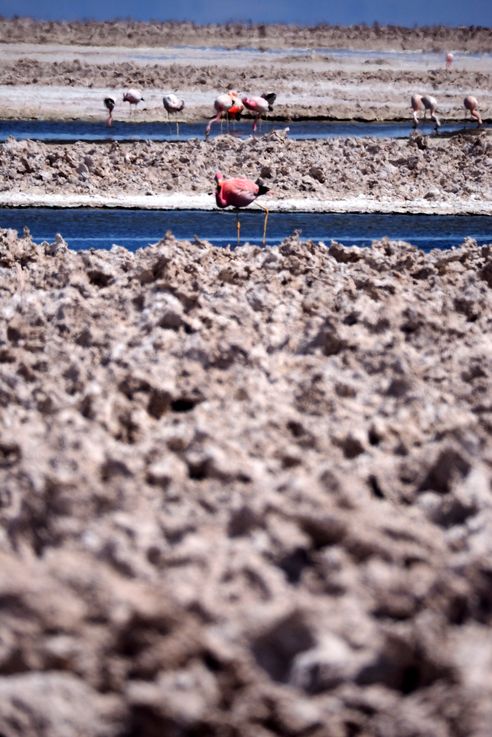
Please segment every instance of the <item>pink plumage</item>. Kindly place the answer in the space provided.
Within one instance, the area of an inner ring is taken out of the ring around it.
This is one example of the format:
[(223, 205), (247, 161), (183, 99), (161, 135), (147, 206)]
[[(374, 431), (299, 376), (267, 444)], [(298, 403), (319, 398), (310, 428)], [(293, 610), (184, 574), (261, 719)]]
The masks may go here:
[(264, 185), (260, 180), (255, 181), (245, 178), (240, 177), (225, 179), (220, 171), (217, 171), (215, 175), (216, 189), (215, 193), (216, 203), (219, 208), (224, 208), (230, 206), (237, 208), (246, 207), (256, 200), (256, 198), (268, 192), (269, 188)]
[(210, 134), (211, 127), (214, 122), (218, 122), (221, 118), (227, 114), (227, 112), (237, 104), (237, 91), (232, 90), (227, 93), (222, 94), (216, 97), (214, 101), (214, 108), (216, 113), (210, 120), (205, 131), (206, 138)]
[(260, 96), (245, 96), (241, 98), (243, 104), (253, 115), (253, 133), (256, 129), (257, 123), (261, 116), (264, 115), (273, 109), (273, 104), (276, 98), (275, 92)]
[(122, 99), (125, 102), (130, 102), (130, 111), (136, 108), (140, 101), (145, 101), (139, 90), (133, 89), (129, 89), (124, 92)]
[(464, 106), (467, 111), (469, 111), (471, 116), (477, 120), (478, 126), (482, 126), (482, 119), (480, 113), (478, 109), (478, 102), (476, 98), (471, 95), (467, 95), (464, 99)]
[(414, 94), (411, 98), (411, 105), (413, 112), (412, 116), (414, 123), (414, 127), (417, 127), (419, 121), (418, 116), (418, 112), (424, 111), (424, 120), (426, 117), (427, 111), (429, 111), (431, 119), (434, 121), (436, 130), (441, 124), (437, 112), (437, 101), (433, 96), (427, 95)]
[(254, 96), (250, 97), (244, 96), (242, 99), (242, 103), (252, 112), (259, 115), (267, 113), (269, 109), (269, 105), (268, 101), (264, 98), (260, 96)]
[[(238, 214), (238, 208), (246, 207), (252, 203), (260, 196), (268, 192), (269, 188), (265, 186), (261, 180), (254, 181), (250, 179), (240, 177), (225, 179), (220, 171), (215, 172), (216, 187), (215, 194), (216, 203), (219, 208), (231, 207), (236, 208), (237, 240), (237, 246), (240, 242), (240, 223)], [(264, 210), (265, 216), (263, 230), (263, 244), (266, 244), (266, 232), (268, 216), (268, 209), (258, 203), (258, 207)]]

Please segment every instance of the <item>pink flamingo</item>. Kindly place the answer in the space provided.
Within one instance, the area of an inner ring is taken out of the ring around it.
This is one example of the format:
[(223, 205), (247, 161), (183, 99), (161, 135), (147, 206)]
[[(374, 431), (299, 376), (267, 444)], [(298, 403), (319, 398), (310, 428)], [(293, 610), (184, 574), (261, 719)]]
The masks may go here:
[(219, 95), (214, 101), (214, 107), (216, 114), (210, 119), (205, 131), (206, 138), (210, 132), (212, 124), (219, 121), (223, 116), (227, 114), (230, 109), (234, 107), (238, 98), (238, 92), (232, 90), (227, 93)]
[(260, 96), (242, 97), (242, 102), (247, 109), (253, 114), (253, 133), (255, 132), (258, 122), (262, 115), (265, 115), (273, 110), (273, 104), (276, 98), (276, 93), (270, 93)]
[(109, 97), (105, 97), (104, 100), (104, 105), (108, 111), (107, 126), (111, 126), (112, 124), (112, 113), (115, 106), (115, 101), (113, 98)]
[(227, 110), (226, 114), (227, 120), (239, 121), (241, 117), (244, 107), (238, 95), (233, 91), (229, 93), (233, 100), (233, 105)]
[(123, 95), (122, 100), (130, 103), (130, 112), (132, 109), (136, 109), (136, 107), (140, 101), (144, 101), (144, 99), (139, 91), (135, 89), (128, 89)]
[(414, 94), (411, 98), (411, 106), (413, 111), (412, 116), (414, 121), (413, 126), (415, 129), (418, 125), (419, 121), (418, 116), (418, 112), (424, 111), (424, 108), (422, 100), (422, 95), (418, 94)]
[(445, 59), (446, 69), (450, 69), (452, 65), (454, 58), (452, 52), (448, 52), (446, 55)]
[[(215, 176), (216, 187), (215, 194), (216, 203), (219, 208), (233, 207), (237, 209), (246, 207), (256, 200), (259, 196), (266, 194), (269, 190), (259, 178), (255, 181), (245, 178), (238, 177), (225, 179), (220, 171), (216, 171)], [(265, 215), (263, 233), (263, 245), (266, 241), (266, 232), (268, 216), (268, 209), (257, 203), (259, 207), (265, 211)], [(237, 213), (237, 245), (239, 245), (240, 239), (240, 227), (239, 216)]]
[(411, 98), (411, 105), (413, 112), (412, 116), (414, 121), (413, 126), (415, 129), (419, 124), (418, 113), (424, 111), (423, 119), (426, 118), (427, 111), (430, 111), (430, 117), (435, 123), (436, 130), (441, 124), (436, 112), (437, 107), (437, 103), (434, 97), (427, 95), (414, 94)]
[[(480, 113), (478, 109), (478, 101), (473, 95), (469, 95), (464, 98), (464, 104), (465, 110), (470, 112), (471, 117), (475, 118), (477, 120), (478, 126), (482, 126), (482, 119)], [(465, 113), (465, 121), (466, 119), (466, 111)]]
[[(184, 99), (178, 98), (175, 94), (171, 93), (164, 96), (163, 99), (163, 105), (166, 110), (168, 114), (168, 121), (169, 119), (169, 115), (178, 112), (183, 111), (185, 104)], [(180, 123), (176, 122), (176, 134), (180, 133), (179, 132), (179, 124)]]
[(434, 121), (436, 131), (440, 126), (441, 124), (436, 112), (437, 108), (437, 101), (433, 96), (427, 95), (422, 96), (422, 102), (425, 108), (424, 113), (424, 119), (428, 110), (430, 114), (430, 118)]

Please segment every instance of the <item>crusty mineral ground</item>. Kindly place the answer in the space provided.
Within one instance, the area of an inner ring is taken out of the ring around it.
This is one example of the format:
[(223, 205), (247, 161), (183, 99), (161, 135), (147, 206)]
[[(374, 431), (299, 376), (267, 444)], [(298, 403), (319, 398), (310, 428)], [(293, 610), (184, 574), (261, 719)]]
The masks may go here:
[[(72, 204), (108, 203), (100, 198), (118, 198), (116, 204), (153, 207), (212, 207), (213, 175), (218, 167), (227, 176), (261, 176), (271, 188), (269, 199), (272, 209), (338, 209), (489, 214), (492, 201), (492, 156), (488, 122), (480, 131), (469, 122), (465, 133), (452, 138), (411, 135), (409, 99), (413, 92), (428, 92), (437, 97), (442, 119), (464, 120), (463, 95), (476, 94), (484, 120), (490, 121), (492, 108), (492, 31), (484, 28), (403, 28), (373, 26), (300, 28), (250, 25), (196, 26), (192, 24), (72, 23), (41, 23), (22, 19), (0, 22), (2, 65), (0, 71), (0, 116), (18, 118), (85, 118), (99, 121), (106, 131), (103, 98), (111, 94), (116, 101), (115, 126), (121, 120), (157, 120), (168, 126), (161, 96), (172, 90), (187, 101), (179, 120), (205, 123), (212, 113), (214, 96), (233, 87), (244, 93), (277, 92), (273, 114), (279, 131), (241, 141), (228, 135), (220, 136), (218, 123), (209, 141), (200, 138), (186, 143), (78, 144), (65, 146), (10, 141), (0, 146), (0, 204)], [(299, 117), (374, 120), (408, 119), (409, 139), (399, 141), (353, 140), (347, 139), (309, 142), (289, 141), (288, 121)], [(408, 56), (335, 56), (329, 50), (342, 48), (423, 52)], [(127, 86), (137, 86), (146, 99), (133, 113), (120, 95)], [(444, 51), (452, 48), (456, 58), (450, 70), (444, 68)], [(162, 196), (172, 196), (171, 206)]]
[(480, 248), (471, 240), (456, 250), (426, 254), (402, 242), (379, 241), (366, 250), (291, 241), (265, 251), (248, 245), (233, 252), (170, 238), (142, 251), (70, 252), (62, 240), (42, 246), (4, 230), (0, 242), (0, 549), (0, 733), (6, 737), (160, 737), (165, 736), (288, 737), (489, 737), (492, 720), (492, 588), (491, 401), (492, 245)]
[(254, 139), (240, 140), (229, 135), (213, 137), (207, 141), (197, 139), (180, 143), (162, 142), (47, 144), (39, 142), (10, 140), (0, 146), (0, 203), (14, 204), (30, 195), (41, 203), (54, 204), (62, 196), (118, 197), (128, 205), (137, 197), (140, 205), (163, 206), (159, 196), (174, 196), (180, 207), (214, 207), (214, 172), (219, 169), (229, 176), (261, 177), (271, 190), (262, 202), (276, 209), (307, 209), (318, 210), (343, 209), (349, 201), (360, 202), (359, 209), (426, 211), (454, 213), (473, 212), (492, 213), (492, 138), (484, 131), (477, 133), (468, 133), (450, 138), (432, 138), (416, 135), (400, 140), (356, 139), (331, 139), (315, 142), (290, 140), (286, 134), (274, 132)]

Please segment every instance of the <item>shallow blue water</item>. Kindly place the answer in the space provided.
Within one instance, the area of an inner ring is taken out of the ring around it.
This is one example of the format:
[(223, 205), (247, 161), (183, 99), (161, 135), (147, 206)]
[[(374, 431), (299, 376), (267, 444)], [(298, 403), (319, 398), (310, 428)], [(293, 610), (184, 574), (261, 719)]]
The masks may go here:
[[(192, 139), (203, 139), (206, 123), (180, 123), (178, 134), (175, 122), (143, 122), (139, 123), (115, 120), (112, 127), (105, 126), (105, 113), (101, 112), (101, 122), (77, 120), (63, 121), (51, 120), (0, 120), (0, 141), (5, 141), (10, 136), (20, 140), (28, 139), (49, 142), (98, 141), (136, 141), (141, 140), (164, 141), (182, 141)], [(273, 121), (263, 120), (255, 134), (259, 136), (289, 127), (289, 139), (310, 140), (353, 136), (357, 137), (400, 138), (408, 137), (413, 131), (410, 121), (392, 122), (325, 121)], [(215, 137), (222, 131), (244, 139), (252, 134), (252, 122), (247, 120), (229, 125), (213, 124), (210, 137)], [(463, 123), (444, 123), (441, 129), (441, 133), (457, 131), (463, 128)], [(434, 134), (433, 123), (427, 121), (419, 126), (419, 132), (426, 134)], [(477, 125), (473, 123), (467, 125), (468, 130)]]
[[(27, 226), (36, 242), (53, 242), (56, 233), (61, 233), (71, 248), (75, 250), (94, 248), (108, 249), (115, 244), (134, 250), (157, 242), (170, 230), (176, 238), (191, 240), (196, 236), (219, 246), (236, 245), (236, 216), (234, 212), (222, 211), (171, 211), (111, 209), (0, 208), (0, 228), (15, 228), (20, 233)], [(276, 213), (269, 213), (267, 245), (272, 245), (299, 230), (301, 239), (328, 242), (335, 240), (346, 245), (369, 245), (372, 241), (386, 236), (392, 239), (404, 240), (426, 251), (460, 245), (466, 237), (473, 237), (479, 244), (492, 243), (492, 216), (456, 216), (377, 214)], [(264, 217), (262, 210), (251, 209), (240, 212), (241, 242), (261, 243)]]

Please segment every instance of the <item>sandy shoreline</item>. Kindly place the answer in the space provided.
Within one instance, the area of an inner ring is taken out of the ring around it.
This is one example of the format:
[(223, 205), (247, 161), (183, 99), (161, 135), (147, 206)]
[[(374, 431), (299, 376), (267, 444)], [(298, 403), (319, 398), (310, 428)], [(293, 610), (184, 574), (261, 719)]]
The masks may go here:
[[(410, 201), (401, 201), (390, 198), (386, 201), (374, 201), (360, 195), (356, 197), (339, 200), (317, 200), (308, 198), (276, 200), (270, 197), (264, 201), (268, 206), (269, 212), (342, 213), (399, 213), (435, 215), (492, 215), (492, 202), (472, 201), (468, 199), (450, 203), (434, 203), (421, 199)], [(149, 210), (201, 210), (205, 211), (217, 209), (213, 195), (151, 195), (143, 196), (122, 194), (110, 196), (77, 194), (73, 195), (51, 195), (16, 193), (6, 195), (0, 193), (0, 207), (94, 208), (138, 209)]]

